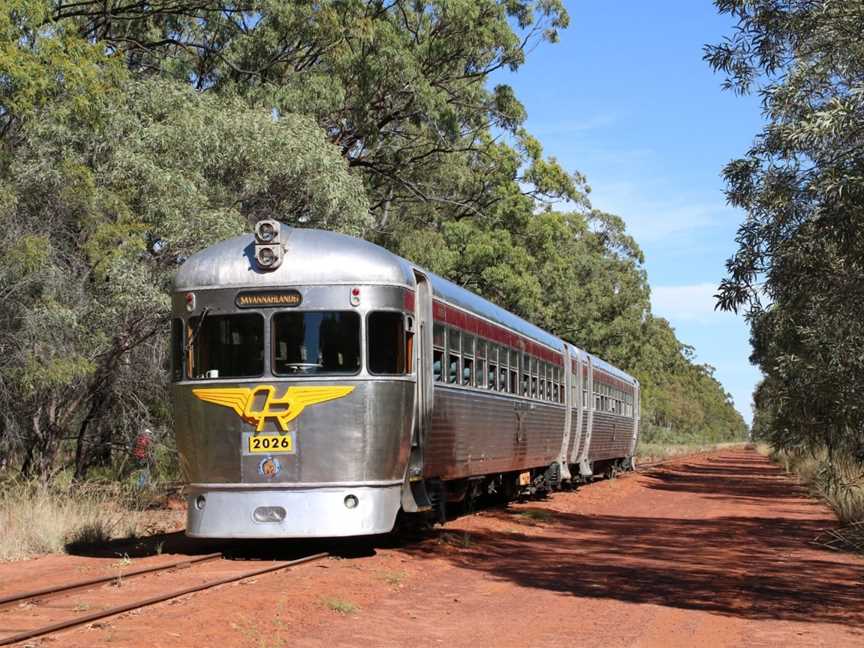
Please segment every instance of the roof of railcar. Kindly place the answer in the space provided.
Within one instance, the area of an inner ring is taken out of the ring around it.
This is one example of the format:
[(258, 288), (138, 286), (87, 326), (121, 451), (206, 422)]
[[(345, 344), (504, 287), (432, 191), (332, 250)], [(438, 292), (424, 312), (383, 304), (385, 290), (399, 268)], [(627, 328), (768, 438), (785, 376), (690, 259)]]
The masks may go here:
[(180, 291), (236, 287), (271, 287), (285, 285), (343, 284), (372, 283), (415, 287), (411, 264), (381, 247), (361, 239), (323, 230), (291, 228), (283, 224), (280, 234), (284, 252), (282, 265), (273, 271), (260, 271), (254, 262), (254, 235), (248, 234), (225, 240), (203, 250), (188, 258), (178, 271), (174, 284), (175, 290)]
[[(283, 224), (280, 231), (281, 241), (285, 251), (280, 267), (272, 271), (260, 271), (254, 263), (254, 235), (246, 234), (219, 242), (189, 257), (178, 271), (174, 283), (175, 291), (183, 291), (238, 287), (260, 287), (317, 285), (326, 284), (373, 284), (396, 285), (416, 289), (416, 281), (413, 272), (415, 268), (429, 276), (434, 296), (458, 307), (508, 328), (559, 351), (563, 351), (564, 343), (561, 339), (485, 299), (433, 273), (426, 271), (382, 247), (361, 239), (325, 230), (292, 228)], [(625, 380), (633, 381), (632, 377), (592, 355), (594, 364)], [(584, 357), (589, 354), (569, 344), (571, 355)]]

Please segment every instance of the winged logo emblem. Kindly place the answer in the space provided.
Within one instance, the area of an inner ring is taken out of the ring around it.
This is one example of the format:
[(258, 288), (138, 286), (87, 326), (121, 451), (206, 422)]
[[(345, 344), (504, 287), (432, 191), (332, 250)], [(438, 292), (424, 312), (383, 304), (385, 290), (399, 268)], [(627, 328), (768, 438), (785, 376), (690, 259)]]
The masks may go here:
[[(263, 431), (266, 420), (271, 419), (277, 423), (282, 431), (288, 431), (288, 423), (299, 416), (308, 406), (344, 397), (354, 390), (355, 386), (289, 386), (281, 397), (276, 397), (276, 387), (269, 385), (259, 385), (252, 388), (233, 387), (229, 388), (201, 388), (192, 390), (193, 394), (201, 400), (232, 409), (237, 414), (245, 421), (256, 426), (256, 431)], [(256, 401), (262, 402), (260, 409), (255, 409)], [(262, 394), (264, 399), (260, 401)]]

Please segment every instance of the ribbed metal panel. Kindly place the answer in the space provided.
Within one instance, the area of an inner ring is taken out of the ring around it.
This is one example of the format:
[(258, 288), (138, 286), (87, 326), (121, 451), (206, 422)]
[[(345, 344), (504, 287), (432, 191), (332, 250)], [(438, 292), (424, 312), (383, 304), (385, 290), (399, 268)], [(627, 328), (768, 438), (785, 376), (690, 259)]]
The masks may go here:
[(448, 479), (525, 469), (549, 465), (556, 459), (561, 447), (565, 415), (564, 407), (541, 403), (533, 403), (535, 409), (515, 409), (528, 406), (530, 402), (495, 394), (436, 385), (432, 428), (425, 447), (425, 476)]
[(631, 418), (598, 411), (594, 413), (588, 460), (592, 461), (625, 457), (629, 455), (632, 442), (633, 422)]

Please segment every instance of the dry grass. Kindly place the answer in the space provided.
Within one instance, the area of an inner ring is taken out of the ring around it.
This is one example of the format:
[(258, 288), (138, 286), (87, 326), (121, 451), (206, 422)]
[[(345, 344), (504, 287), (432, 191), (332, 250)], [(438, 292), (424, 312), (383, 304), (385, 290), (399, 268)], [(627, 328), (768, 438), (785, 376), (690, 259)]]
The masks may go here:
[(554, 514), (550, 511), (545, 509), (529, 508), (518, 510), (518, 515), (532, 522), (541, 523), (545, 523), (550, 521), (554, 518)]
[(636, 464), (661, 461), (679, 456), (736, 447), (742, 447), (747, 444), (740, 442), (719, 443), (709, 444), (674, 444), (652, 443), (644, 443), (640, 441), (636, 450)]
[(137, 535), (140, 513), (129, 508), (117, 494), (86, 487), (72, 488), (28, 482), (13, 481), (0, 485), (0, 561), (19, 560), (38, 554), (63, 552), (69, 545), (102, 543), (114, 537)]
[(831, 461), (825, 451), (807, 452), (794, 452), (772, 451), (769, 456), (789, 473), (796, 475), (801, 483), (807, 485), (813, 493), (824, 499), (835, 512), (839, 520), (847, 525), (864, 521), (864, 465), (851, 457), (835, 457)]
[(342, 599), (338, 597), (323, 597), (322, 601), (326, 607), (333, 611), (343, 615), (353, 614), (358, 610), (358, 606), (354, 603), (345, 599)]

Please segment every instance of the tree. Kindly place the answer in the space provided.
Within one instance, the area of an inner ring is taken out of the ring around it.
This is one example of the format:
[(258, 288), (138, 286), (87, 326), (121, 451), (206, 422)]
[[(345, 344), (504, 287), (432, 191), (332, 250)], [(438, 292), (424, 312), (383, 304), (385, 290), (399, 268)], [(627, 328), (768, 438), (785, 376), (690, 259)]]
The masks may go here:
[[(252, 104), (276, 111), (312, 115), (349, 163), (364, 172), (374, 225), (366, 236), (389, 244), (389, 234), (403, 220), (436, 212), (441, 219), (485, 212), (499, 198), (484, 179), (496, 175), (500, 149), (489, 135), (493, 128), (521, 140), (526, 184), (530, 184), (538, 167), (558, 166), (552, 161), (537, 161), (529, 151), (534, 143), (520, 128), (526, 113), (508, 85), (487, 86), (490, 73), (503, 68), (516, 69), (524, 62), (526, 51), (540, 40), (554, 41), (570, 20), (560, 0), (339, 0), (287, 2), (280, 0), (253, 0), (231, 4), (201, 0), (142, 2), (57, 2), (52, 17), (56, 24), (73, 25), (84, 39), (97, 39), (122, 57), (133, 76), (165, 75), (190, 84), (200, 91), (241, 95)], [(439, 177), (448, 166), (463, 167), (467, 160), (472, 172), (442, 189)], [(525, 191), (541, 193), (547, 188), (535, 185)]]
[(278, 116), (226, 96), (204, 95), (174, 81), (131, 81), (89, 108), (86, 119), (69, 114), (63, 102), (46, 108), (18, 128), (15, 156), (3, 170), (0, 187), (7, 198), (0, 219), (6, 235), (0, 243), (0, 279), (5, 307), (0, 314), (0, 406), (6, 443), (23, 453), (24, 473), (48, 475), (53, 468), (61, 439), (77, 440), (76, 472), (80, 477), (95, 458), (109, 459), (111, 444), (149, 424), (164, 424), (165, 400), (164, 352), (171, 277), (179, 262), (204, 246), (248, 229), (250, 222), (275, 216), (289, 223), (357, 233), (368, 224), (368, 207), (361, 182), (311, 118), (286, 114)]
[(830, 452), (844, 447), (858, 453), (864, 444), (864, 314), (861, 297), (864, 280), (864, 85), (864, 42), (861, 38), (864, 4), (859, 0), (716, 0), (717, 9), (739, 20), (734, 34), (721, 44), (707, 47), (705, 57), (713, 68), (726, 74), (725, 87), (741, 92), (759, 91), (767, 123), (745, 156), (728, 164), (724, 171), (729, 202), (746, 210), (748, 216), (737, 232), (738, 250), (727, 264), (728, 274), (718, 294), (720, 308), (745, 311), (751, 323), (755, 361), (767, 377), (759, 391), (759, 407), (770, 409), (770, 419), (778, 430), (777, 441), (790, 446), (827, 446)]

